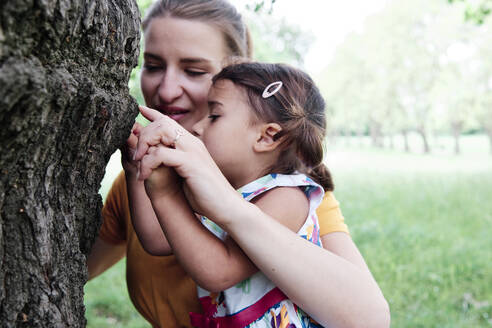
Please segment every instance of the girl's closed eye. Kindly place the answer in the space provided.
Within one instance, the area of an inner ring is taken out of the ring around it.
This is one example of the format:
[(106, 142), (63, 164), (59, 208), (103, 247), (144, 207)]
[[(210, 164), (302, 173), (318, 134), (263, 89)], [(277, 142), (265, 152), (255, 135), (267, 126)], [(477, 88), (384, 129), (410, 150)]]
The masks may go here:
[(212, 121), (210, 122), (215, 122), (220, 116), (221, 115), (215, 114), (211, 114), (207, 117)]

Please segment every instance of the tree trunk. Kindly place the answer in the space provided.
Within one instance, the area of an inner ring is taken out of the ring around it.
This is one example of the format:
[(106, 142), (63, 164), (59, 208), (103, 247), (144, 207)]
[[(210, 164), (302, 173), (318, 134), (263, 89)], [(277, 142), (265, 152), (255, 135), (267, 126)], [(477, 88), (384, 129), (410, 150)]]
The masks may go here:
[(404, 140), (404, 148), (405, 152), (409, 153), (410, 151), (410, 149), (408, 137), (408, 132), (407, 130), (403, 130), (402, 133)]
[(395, 147), (394, 134), (392, 133), (388, 135), (389, 141), (389, 148), (393, 150), (395, 149)]
[(454, 144), (454, 153), (457, 155), (461, 153), (460, 144), (460, 138), (461, 132), (463, 128), (464, 123), (460, 122), (455, 122), (451, 124), (452, 134), (453, 132)]
[(86, 257), (100, 225), (101, 199), (98, 192), (108, 158), (126, 139), (137, 111), (136, 102), (129, 96), (127, 85), (131, 71), (137, 62), (139, 39), (139, 12), (134, 0), (107, 1), (97, 0), (9, 0), (0, 3), (0, 154), (0, 167), (2, 172), (0, 180), (0, 319), (2, 327), (85, 327), (83, 289), (87, 278)]
[(489, 140), (490, 153), (492, 156), (492, 129), (488, 130), (487, 128), (486, 130)]
[(350, 140), (349, 135), (350, 137), (350, 132), (347, 132), (346, 128), (341, 130), (341, 135), (343, 142), (343, 143), (346, 147), (350, 147)]
[(383, 139), (381, 129), (381, 124), (378, 123), (374, 121), (371, 121), (369, 126), (371, 139), (372, 143), (373, 146), (379, 148), (383, 148)]
[(430, 153), (430, 145), (429, 145), (427, 133), (425, 129), (425, 128), (420, 127), (422, 128), (417, 129), (417, 131), (420, 135), (422, 137), (423, 147), (423, 152), (427, 154), (428, 153)]
[(453, 129), (454, 147), (454, 153), (457, 155), (461, 153), (460, 144), (460, 136), (461, 132)]
[(358, 146), (359, 148), (363, 148), (364, 146), (364, 130), (361, 128), (360, 128), (356, 130), (356, 135), (358, 142)]

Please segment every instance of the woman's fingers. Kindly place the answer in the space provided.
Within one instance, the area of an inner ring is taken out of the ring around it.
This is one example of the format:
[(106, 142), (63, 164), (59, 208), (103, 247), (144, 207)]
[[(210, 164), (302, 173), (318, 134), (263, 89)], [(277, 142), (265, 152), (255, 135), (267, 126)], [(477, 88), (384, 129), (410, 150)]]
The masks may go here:
[(162, 165), (174, 167), (180, 164), (181, 158), (181, 152), (177, 150), (161, 145), (149, 147), (148, 151), (143, 157), (140, 161), (139, 180), (144, 180), (148, 178), (152, 172), (152, 170)]
[(140, 123), (136, 122), (135, 122), (132, 128), (131, 133), (137, 136), (138, 136), (140, 132), (143, 127)]
[(135, 160), (139, 160), (146, 154), (149, 147), (158, 145), (159, 144), (174, 148), (177, 146), (179, 141), (180, 146), (182, 146), (182, 140), (185, 139), (191, 140), (189, 136), (194, 137), (176, 122), (170, 118), (154, 110), (148, 109), (152, 113), (154, 121), (140, 130), (137, 147), (135, 154)]
[(140, 111), (144, 117), (152, 122), (145, 127), (141, 126), (137, 127), (138, 138), (138, 142), (136, 146), (136, 150), (134, 156), (134, 160), (140, 160), (142, 156), (146, 153), (149, 147), (159, 144), (161, 140), (161, 136), (159, 132), (159, 128), (166, 125), (166, 120), (167, 116), (153, 109), (149, 108), (145, 106), (139, 106)]
[[(135, 123), (129, 136), (125, 144), (121, 147), (122, 161), (123, 165), (125, 169), (129, 169), (130, 168), (127, 164), (131, 163), (137, 146), (139, 130), (141, 129), (141, 125), (137, 123)], [(131, 164), (134, 165), (136, 164)]]
[(137, 145), (138, 139), (139, 134), (142, 127), (139, 123), (135, 123), (133, 127), (132, 128), (129, 138), (127, 139), (126, 146), (134, 151), (135, 150)]
[(163, 116), (165, 115), (158, 111), (145, 106), (139, 106), (139, 109), (142, 115), (147, 119), (152, 122), (158, 119)]
[(146, 154), (149, 147), (158, 145), (164, 141), (171, 138), (170, 135), (172, 128), (172, 124), (169, 120), (173, 121), (165, 116), (161, 114), (163, 116), (141, 129), (139, 134), (137, 147), (135, 155), (135, 160), (140, 160), (144, 154)]

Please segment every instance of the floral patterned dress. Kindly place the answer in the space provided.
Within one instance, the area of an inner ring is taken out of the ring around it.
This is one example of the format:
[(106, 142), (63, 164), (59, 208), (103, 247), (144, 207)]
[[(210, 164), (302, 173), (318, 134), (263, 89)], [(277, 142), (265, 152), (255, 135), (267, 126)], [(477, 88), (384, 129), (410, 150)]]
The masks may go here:
[[(261, 272), (257, 273), (232, 287), (219, 293), (213, 293), (198, 287), (198, 295), (203, 308), (204, 314), (190, 313), (190, 317), (192, 325), (199, 328), (255, 327), (268, 328), (321, 327), (292, 302)], [(283, 186), (300, 187), (308, 198), (310, 204), (309, 213), (303, 225), (297, 233), (301, 237), (306, 239), (316, 245), (321, 246), (319, 227), (316, 210), (322, 200), (324, 192), (322, 188), (306, 175), (300, 174), (287, 175), (277, 174), (269, 174), (242, 187), (237, 191), (249, 202), (255, 197), (273, 188)], [(202, 223), (213, 233), (223, 241), (227, 233), (209, 219), (202, 217)]]

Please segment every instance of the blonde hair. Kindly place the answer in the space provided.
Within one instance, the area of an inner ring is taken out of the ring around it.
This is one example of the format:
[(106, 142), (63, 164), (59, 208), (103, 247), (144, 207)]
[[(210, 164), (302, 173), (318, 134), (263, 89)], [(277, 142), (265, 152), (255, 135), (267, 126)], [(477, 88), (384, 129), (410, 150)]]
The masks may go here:
[(249, 31), (240, 14), (232, 4), (225, 0), (159, 0), (154, 2), (148, 10), (142, 24), (144, 33), (152, 19), (159, 17), (173, 17), (183, 19), (200, 21), (209, 24), (218, 28), (222, 33), (229, 51), (228, 56), (237, 56), (250, 58), (252, 55), (252, 50), (251, 39)]

